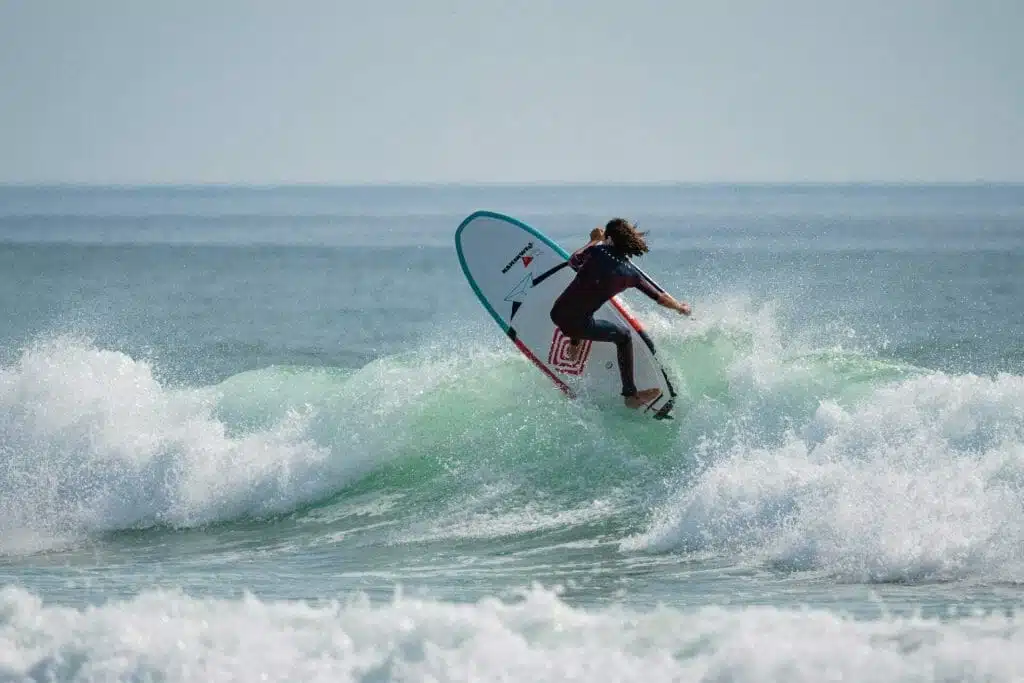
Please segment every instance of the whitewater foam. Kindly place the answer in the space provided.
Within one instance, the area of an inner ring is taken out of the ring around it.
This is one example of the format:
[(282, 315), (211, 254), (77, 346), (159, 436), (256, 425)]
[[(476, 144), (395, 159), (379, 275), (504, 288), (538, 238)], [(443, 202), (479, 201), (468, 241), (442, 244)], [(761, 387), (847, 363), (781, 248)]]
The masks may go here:
[(881, 386), (864, 400), (847, 407), (826, 399), (802, 428), (792, 429), (777, 446), (763, 445), (758, 434), (750, 443), (741, 438), (706, 449), (706, 467), (686, 475), (673, 494), (657, 508), (647, 531), (622, 542), (625, 550), (738, 552), (786, 568), (823, 570), (851, 580), (951, 579), (968, 575), (1003, 580), (1018, 580), (1024, 549), (1024, 378), (1006, 375), (991, 378), (934, 373)]
[(554, 591), (535, 588), (510, 601), (488, 598), (471, 605), (395, 596), (389, 603), (374, 604), (359, 595), (340, 603), (264, 602), (251, 596), (235, 600), (194, 598), (180, 593), (146, 592), (130, 600), (83, 608), (46, 605), (35, 595), (10, 587), (0, 591), (0, 677), (8, 680), (203, 681), (259, 680), (270, 681), (645, 681), (725, 680), (734, 681), (909, 680), (1014, 681), (1024, 674), (1024, 626), (1019, 616), (988, 614), (945, 621), (908, 617), (885, 617), (876, 621), (860, 621), (821, 610), (784, 610), (769, 607), (631, 610), (616, 607), (586, 610), (565, 604)]
[(295, 501), (317, 496), (322, 489), (315, 476), (329, 454), (304, 436), (309, 417), (293, 412), (270, 429), (232, 438), (222, 422), (212, 417), (217, 394), (211, 389), (176, 389), (160, 385), (149, 363), (117, 352), (98, 349), (80, 340), (61, 338), (27, 348), (15, 365), (0, 369), (0, 445), (5, 463), (0, 471), (0, 516), (5, 532), (24, 530), (69, 536), (90, 532), (155, 525), (192, 526), (245, 514), (267, 514), (288, 509)]

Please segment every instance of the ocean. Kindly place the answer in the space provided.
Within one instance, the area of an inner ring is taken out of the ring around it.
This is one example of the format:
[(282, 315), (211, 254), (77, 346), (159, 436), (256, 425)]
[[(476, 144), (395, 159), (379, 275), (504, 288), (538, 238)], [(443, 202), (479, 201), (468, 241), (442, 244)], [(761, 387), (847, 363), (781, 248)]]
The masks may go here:
[[(268, 187), (0, 187), (0, 681), (1024, 681), (1024, 185), (660, 185)], [(636, 292), (622, 296), (648, 327), (680, 394), (674, 420), (664, 423), (566, 398), (513, 347), (479, 304), (459, 267), (452, 238), (460, 220), (478, 208), (515, 215), (572, 250), (610, 217), (625, 216), (650, 232), (643, 268), (695, 311), (689, 320), (659, 309)]]

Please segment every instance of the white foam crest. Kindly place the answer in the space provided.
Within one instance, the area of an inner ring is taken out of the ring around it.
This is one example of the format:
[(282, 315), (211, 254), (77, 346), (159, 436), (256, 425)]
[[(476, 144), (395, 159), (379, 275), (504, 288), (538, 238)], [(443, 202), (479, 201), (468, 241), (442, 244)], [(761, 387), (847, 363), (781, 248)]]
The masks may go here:
[[(25, 538), (34, 538), (41, 547), (67, 536), (73, 537), (91, 532), (161, 524), (189, 526), (251, 514), (265, 514), (288, 510), (344, 480), (347, 465), (307, 436), (310, 413), (291, 410), (271, 427), (235, 436), (214, 415), (218, 392), (213, 389), (175, 389), (161, 385), (148, 363), (118, 352), (98, 349), (85, 341), (62, 338), (40, 343), (26, 350), (15, 365), (0, 368), (0, 525), (3, 531), (0, 552), (18, 552), (26, 547)], [(23, 539), (12, 545), (7, 544), (9, 536)]]
[(887, 385), (850, 408), (824, 401), (806, 425), (774, 447), (751, 447), (740, 438), (728, 446), (706, 448), (710, 464), (702, 471), (690, 473), (671, 498), (658, 508), (646, 533), (623, 541), (624, 549), (742, 552), (765, 561), (799, 569), (822, 569), (853, 580), (945, 579), (972, 576), (1015, 581), (1024, 562), (1024, 377), (1005, 375), (992, 378), (937, 373)]
[(554, 592), (535, 588), (511, 603), (491, 598), (472, 604), (456, 604), (397, 596), (389, 603), (375, 605), (361, 597), (333, 603), (265, 602), (251, 596), (240, 599), (197, 599), (179, 593), (147, 592), (133, 599), (80, 609), (49, 605), (19, 588), (0, 590), (0, 678), (11, 680), (84, 681), (297, 681), (342, 683), (348, 681), (588, 681), (733, 681), (737, 682), (842, 680), (847, 681), (1016, 681), (1024, 674), (1024, 621), (1017, 615), (979, 615), (946, 621), (908, 617), (885, 617), (876, 621), (857, 620), (821, 610), (784, 610), (771, 607), (632, 610), (619, 608), (579, 609), (564, 603)]

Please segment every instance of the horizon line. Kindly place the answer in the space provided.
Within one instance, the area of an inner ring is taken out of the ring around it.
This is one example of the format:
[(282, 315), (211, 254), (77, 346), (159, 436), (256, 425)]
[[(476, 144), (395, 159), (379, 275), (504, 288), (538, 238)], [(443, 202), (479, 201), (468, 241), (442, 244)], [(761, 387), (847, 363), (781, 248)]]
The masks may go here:
[(50, 188), (55, 189), (202, 189), (206, 188), (273, 189), (306, 188), (312, 189), (375, 188), (513, 188), (536, 187), (540, 188), (633, 187), (639, 188), (656, 187), (747, 187), (751, 188), (764, 187), (976, 187), (985, 186), (1024, 187), (1024, 180), (856, 180), (842, 181), (810, 180), (777, 181), (737, 180), (678, 181), (674, 180), (651, 181), (598, 180), (494, 181), (360, 181), (338, 182), (315, 181), (263, 182), (231, 181), (132, 182), (24, 181), (0, 181), (0, 189)]

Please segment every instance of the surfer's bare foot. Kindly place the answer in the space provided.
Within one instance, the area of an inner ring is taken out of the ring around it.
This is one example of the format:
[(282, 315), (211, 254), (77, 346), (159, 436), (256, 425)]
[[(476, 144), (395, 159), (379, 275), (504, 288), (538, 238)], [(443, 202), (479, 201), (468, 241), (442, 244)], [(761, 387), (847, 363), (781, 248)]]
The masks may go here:
[(637, 409), (655, 400), (661, 395), (662, 391), (656, 387), (639, 391), (632, 396), (625, 397), (625, 402), (626, 406), (632, 409)]

